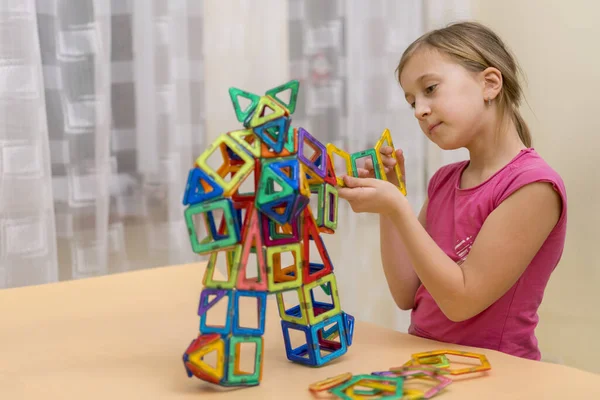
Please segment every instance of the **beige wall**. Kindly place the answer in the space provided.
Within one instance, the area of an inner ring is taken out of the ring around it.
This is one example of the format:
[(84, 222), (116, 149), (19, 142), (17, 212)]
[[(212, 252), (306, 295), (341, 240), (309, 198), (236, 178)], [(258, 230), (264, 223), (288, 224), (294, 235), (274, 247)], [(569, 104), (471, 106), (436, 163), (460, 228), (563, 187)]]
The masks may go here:
[(502, 1), (472, 0), (474, 18), (496, 30), (513, 50), (527, 76), (526, 96), (529, 104), (523, 107), (523, 113), (533, 131), (534, 146), (562, 176), (567, 186), (569, 207), (568, 236), (564, 256), (548, 287), (540, 314), (540, 324), (537, 331), (541, 346), (546, 358), (600, 373), (600, 233), (600, 181), (598, 164), (600, 149), (600, 27), (597, 17), (600, 13), (600, 2), (579, 0), (506, 0)]

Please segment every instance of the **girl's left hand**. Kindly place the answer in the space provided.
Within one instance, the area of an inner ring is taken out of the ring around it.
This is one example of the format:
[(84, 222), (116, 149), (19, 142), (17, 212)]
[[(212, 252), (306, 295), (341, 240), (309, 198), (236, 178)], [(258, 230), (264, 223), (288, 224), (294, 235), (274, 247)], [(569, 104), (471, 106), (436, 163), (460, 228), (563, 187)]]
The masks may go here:
[(343, 176), (346, 187), (338, 188), (338, 196), (346, 200), (350, 205), (354, 212), (361, 213), (375, 213), (387, 215), (392, 214), (404, 198), (397, 186), (387, 181), (371, 178), (359, 178)]

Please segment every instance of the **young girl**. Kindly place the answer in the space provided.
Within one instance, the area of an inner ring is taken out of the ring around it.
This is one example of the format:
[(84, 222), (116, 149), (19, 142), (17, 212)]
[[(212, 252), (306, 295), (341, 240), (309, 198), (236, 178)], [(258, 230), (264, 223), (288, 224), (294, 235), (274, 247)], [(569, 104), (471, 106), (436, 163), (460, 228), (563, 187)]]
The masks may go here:
[[(560, 177), (531, 146), (530, 133), (518, 110), (521, 98), (516, 63), (499, 38), (487, 28), (478, 23), (458, 23), (426, 34), (411, 44), (403, 54), (397, 69), (398, 79), (425, 135), (443, 150), (467, 148), (470, 160), (442, 166), (429, 181), (426, 201), (417, 217), (397, 187), (398, 182), (373, 179), (373, 164), (366, 164), (359, 177), (343, 177), (347, 187), (339, 189), (339, 196), (349, 202), (354, 212), (380, 213), (381, 258), (389, 288), (396, 303), (403, 310), (412, 309), (409, 333), (440, 341), (496, 350), (528, 359), (540, 360), (541, 356), (534, 331), (538, 322), (537, 312), (550, 276), (561, 257), (565, 240), (567, 215), (566, 190)], [(395, 165), (391, 147), (382, 150), (386, 172)], [(401, 150), (397, 150), (396, 155), (404, 174), (404, 158)]]

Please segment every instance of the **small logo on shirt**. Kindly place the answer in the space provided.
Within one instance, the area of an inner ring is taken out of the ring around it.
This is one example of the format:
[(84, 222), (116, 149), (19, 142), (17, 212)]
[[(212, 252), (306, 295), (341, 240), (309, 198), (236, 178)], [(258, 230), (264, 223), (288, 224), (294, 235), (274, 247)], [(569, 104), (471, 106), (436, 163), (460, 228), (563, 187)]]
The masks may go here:
[(458, 265), (462, 265), (466, 259), (469, 253), (473, 243), (473, 238), (472, 236), (468, 236), (468, 237), (462, 240), (458, 240), (456, 245), (455, 247), (455, 251), (459, 259), (457, 262)]

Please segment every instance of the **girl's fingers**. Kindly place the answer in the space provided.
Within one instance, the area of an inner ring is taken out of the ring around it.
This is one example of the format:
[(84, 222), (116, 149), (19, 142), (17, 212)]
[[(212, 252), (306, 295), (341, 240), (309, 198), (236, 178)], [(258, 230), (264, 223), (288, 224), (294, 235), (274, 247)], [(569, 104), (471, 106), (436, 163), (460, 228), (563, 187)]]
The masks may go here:
[(396, 157), (398, 161), (400, 168), (401, 173), (404, 178), (405, 174), (405, 160), (404, 155), (402, 149), (397, 149), (396, 152)]
[(395, 164), (396, 166), (396, 161), (393, 157), (383, 156), (382, 159), (384, 166), (389, 167), (393, 167)]
[(366, 178), (371, 177), (371, 174), (369, 170), (362, 168), (357, 168), (358, 176), (361, 178)]
[[(383, 165), (385, 173), (388, 176), (393, 173), (395, 167), (398, 163), (402, 176), (402, 180), (405, 181), (405, 174), (404, 155), (402, 149), (394, 149), (389, 146), (383, 146), (380, 150)], [(364, 168), (357, 168), (359, 178), (374, 178), (374, 167), (372, 159), (367, 159), (364, 164)]]
[[(383, 146), (380, 150), (381, 158), (382, 161), (385, 167), (391, 167), (396, 164), (396, 160), (393, 157), (393, 148), (389, 146)], [(365, 162), (366, 163), (364, 164), (369, 163), (369, 168), (373, 168), (373, 164), (370, 159)]]
[(403, 163), (404, 161), (404, 154), (402, 150), (403, 149), (396, 149), (396, 157), (398, 160), (398, 161)]
[(382, 146), (380, 150), (380, 153), (385, 156), (391, 156), (393, 151), (393, 148), (389, 146)]

